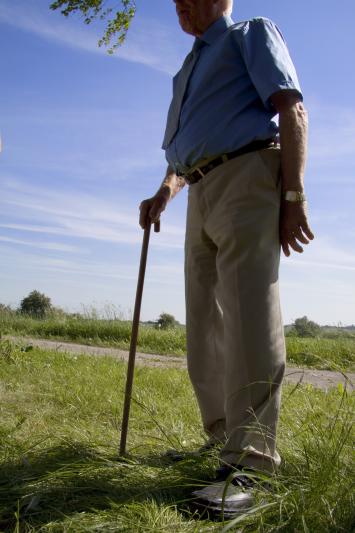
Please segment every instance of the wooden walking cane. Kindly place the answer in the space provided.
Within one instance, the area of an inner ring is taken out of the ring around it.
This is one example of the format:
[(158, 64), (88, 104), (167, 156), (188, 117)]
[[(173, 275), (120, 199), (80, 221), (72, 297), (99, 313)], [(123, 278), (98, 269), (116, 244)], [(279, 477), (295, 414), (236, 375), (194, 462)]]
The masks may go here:
[[(144, 231), (143, 242), (142, 246), (139, 271), (135, 303), (133, 319), (130, 345), (125, 392), (124, 406), (122, 422), (120, 445), (120, 457), (126, 454), (126, 444), (131, 400), (133, 383), (136, 349), (139, 325), (142, 296), (146, 266), (151, 225), (150, 221)], [(154, 224), (154, 232), (160, 232), (160, 220)]]

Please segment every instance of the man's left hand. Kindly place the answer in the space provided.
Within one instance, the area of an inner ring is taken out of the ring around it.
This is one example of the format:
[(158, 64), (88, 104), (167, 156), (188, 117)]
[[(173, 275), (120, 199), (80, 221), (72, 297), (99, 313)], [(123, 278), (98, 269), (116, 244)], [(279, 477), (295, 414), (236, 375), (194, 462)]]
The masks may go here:
[(290, 247), (295, 251), (301, 253), (303, 252), (303, 248), (300, 244), (308, 244), (309, 240), (313, 240), (314, 236), (308, 224), (307, 216), (306, 203), (304, 202), (290, 202), (286, 200), (282, 201), (280, 217), (280, 239), (282, 250), (286, 257), (289, 257), (291, 252)]

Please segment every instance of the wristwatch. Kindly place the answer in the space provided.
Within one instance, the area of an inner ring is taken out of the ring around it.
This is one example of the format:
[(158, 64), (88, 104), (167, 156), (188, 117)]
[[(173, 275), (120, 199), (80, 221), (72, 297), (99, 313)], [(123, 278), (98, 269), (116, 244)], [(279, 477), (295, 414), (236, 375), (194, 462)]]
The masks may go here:
[(283, 192), (283, 199), (287, 201), (292, 202), (299, 203), (306, 202), (306, 197), (304, 193), (299, 191), (292, 191), (288, 190)]

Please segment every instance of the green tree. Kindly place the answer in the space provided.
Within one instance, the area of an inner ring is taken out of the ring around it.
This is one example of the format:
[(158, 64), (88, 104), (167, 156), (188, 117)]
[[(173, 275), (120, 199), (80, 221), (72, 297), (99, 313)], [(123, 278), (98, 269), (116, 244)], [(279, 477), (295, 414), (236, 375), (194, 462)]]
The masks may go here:
[(296, 319), (294, 323), (294, 328), (296, 331), (298, 336), (303, 337), (315, 337), (320, 334), (321, 329), (319, 325), (313, 321), (309, 320), (306, 315), (302, 317), (297, 319)]
[(36, 290), (34, 290), (26, 297), (21, 301), (20, 306), (20, 313), (24, 314), (29, 315), (35, 318), (44, 318), (47, 313), (52, 309), (52, 306), (50, 298)]
[(173, 315), (166, 313), (162, 313), (156, 323), (157, 327), (161, 329), (168, 329), (174, 327), (178, 323), (174, 317)]
[(60, 9), (62, 14), (67, 17), (72, 14), (78, 13), (83, 16), (85, 24), (89, 24), (96, 20), (106, 20), (106, 26), (104, 34), (98, 42), (98, 46), (104, 45), (108, 47), (108, 53), (112, 54), (124, 41), (132, 19), (134, 17), (136, 10), (135, 0), (119, 0), (115, 2), (116, 6), (115, 8), (107, 6), (107, 0), (56, 0), (50, 4), (50, 9), (55, 10)]

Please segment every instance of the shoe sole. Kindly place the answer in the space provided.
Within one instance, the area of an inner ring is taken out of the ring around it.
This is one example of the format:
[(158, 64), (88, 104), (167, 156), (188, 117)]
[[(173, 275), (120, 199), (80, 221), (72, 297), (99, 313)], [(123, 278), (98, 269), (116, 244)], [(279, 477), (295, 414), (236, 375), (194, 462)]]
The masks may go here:
[(218, 504), (214, 504), (201, 499), (202, 500), (195, 499), (190, 504), (192, 509), (199, 512), (202, 518), (204, 515), (210, 519), (217, 521), (230, 520), (242, 514), (246, 513), (253, 507), (254, 503), (246, 504), (242, 506), (239, 505), (238, 508), (232, 508), (232, 505), (226, 506), (228, 505), (223, 506)]

